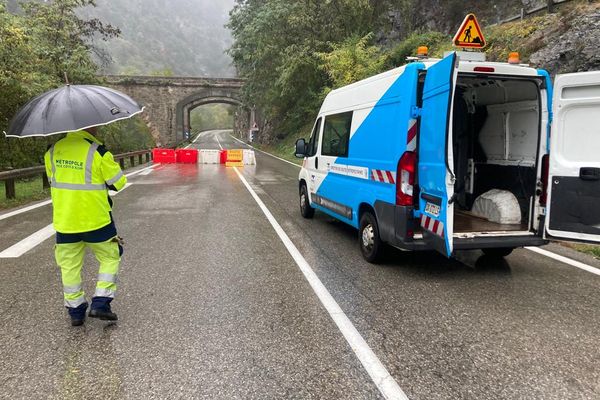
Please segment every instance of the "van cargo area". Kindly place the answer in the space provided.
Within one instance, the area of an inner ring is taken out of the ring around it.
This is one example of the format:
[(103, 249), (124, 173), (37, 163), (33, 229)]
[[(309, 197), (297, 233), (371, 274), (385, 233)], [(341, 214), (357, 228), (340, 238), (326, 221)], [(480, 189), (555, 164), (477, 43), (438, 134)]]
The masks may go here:
[(541, 110), (539, 80), (506, 77), (459, 74), (455, 92), (453, 112), (453, 162), (455, 178), (454, 232), (459, 235), (469, 232), (489, 232), (529, 231), (531, 227), (532, 200), (535, 196), (537, 181), (537, 165), (540, 136)]

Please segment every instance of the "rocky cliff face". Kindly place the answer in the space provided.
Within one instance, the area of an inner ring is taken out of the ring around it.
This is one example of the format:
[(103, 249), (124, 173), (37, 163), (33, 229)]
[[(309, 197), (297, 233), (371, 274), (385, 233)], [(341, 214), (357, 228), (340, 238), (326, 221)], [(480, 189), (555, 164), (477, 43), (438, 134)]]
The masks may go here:
[(600, 70), (600, 15), (600, 4), (596, 3), (583, 7), (577, 7), (564, 15), (560, 23), (539, 35), (545, 45), (530, 56), (530, 62), (534, 65), (546, 69), (552, 74), (596, 70)]

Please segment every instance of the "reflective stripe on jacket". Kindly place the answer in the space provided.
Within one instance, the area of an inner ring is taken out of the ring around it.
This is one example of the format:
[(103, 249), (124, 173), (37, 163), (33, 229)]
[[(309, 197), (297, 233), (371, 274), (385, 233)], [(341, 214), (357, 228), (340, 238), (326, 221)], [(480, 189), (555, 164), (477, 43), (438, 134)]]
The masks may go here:
[(55, 230), (62, 233), (80, 233), (92, 231), (103, 227), (111, 223), (110, 211), (111, 207), (109, 202), (107, 186), (111, 186), (119, 190), (125, 186), (127, 180), (120, 168), (119, 164), (115, 162), (112, 154), (105, 149), (95, 137), (85, 131), (69, 132), (66, 137), (54, 144), (45, 155), (46, 172), (50, 181), (53, 207), (53, 221)]

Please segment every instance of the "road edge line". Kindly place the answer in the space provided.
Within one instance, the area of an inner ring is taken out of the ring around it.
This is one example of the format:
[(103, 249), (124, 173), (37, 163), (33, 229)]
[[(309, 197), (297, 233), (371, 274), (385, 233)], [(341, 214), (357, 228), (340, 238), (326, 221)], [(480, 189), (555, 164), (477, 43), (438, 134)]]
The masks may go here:
[(251, 148), (256, 151), (258, 151), (279, 160), (295, 166), (299, 168), (302, 168), (302, 166), (274, 155), (270, 153), (263, 150), (257, 148), (241, 140), (230, 134), (229, 134), (233, 139)]
[(13, 258), (18, 258), (29, 251), (36, 247), (40, 244), (48, 239), (55, 234), (55, 231), (52, 223), (37, 231), (23, 239), (15, 244), (0, 252), (0, 259)]
[(298, 266), (320, 301), (340, 331), (382, 395), (387, 399), (409, 400), (398, 384), (378, 358), (352, 323), (332, 296), (286, 233), (238, 169), (234, 167), (233, 169), (267, 218), (271, 225)]
[[(0, 220), (2, 220), (31, 211), (44, 206), (51, 204), (51, 199), (47, 199), (39, 203), (27, 206), (11, 211), (5, 213), (0, 215)], [(159, 164), (154, 164), (147, 167), (124, 175), (127, 177), (134, 176), (146, 170), (153, 168)]]
[(524, 247), (528, 250), (545, 256), (567, 264), (586, 271), (596, 275), (600, 276), (600, 269), (569, 258), (544, 249), (542, 249), (535, 247)]

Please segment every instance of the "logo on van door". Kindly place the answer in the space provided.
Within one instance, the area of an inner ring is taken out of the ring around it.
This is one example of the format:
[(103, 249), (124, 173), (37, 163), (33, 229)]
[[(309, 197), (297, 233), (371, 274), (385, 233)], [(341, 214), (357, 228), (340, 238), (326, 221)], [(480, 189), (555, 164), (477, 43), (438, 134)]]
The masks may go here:
[(337, 174), (349, 176), (364, 179), (368, 179), (368, 168), (349, 165), (342, 165), (333, 163), (333, 164), (328, 166), (328, 172), (332, 172)]

